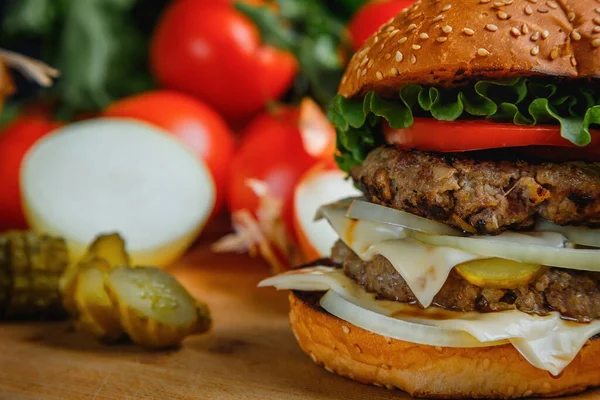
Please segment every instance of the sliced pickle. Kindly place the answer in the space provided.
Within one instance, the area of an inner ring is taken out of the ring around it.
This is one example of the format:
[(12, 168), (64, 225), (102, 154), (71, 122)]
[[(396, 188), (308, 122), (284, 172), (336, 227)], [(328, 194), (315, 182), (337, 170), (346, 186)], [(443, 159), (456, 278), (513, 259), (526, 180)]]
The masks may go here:
[(541, 265), (524, 263), (498, 258), (490, 258), (488, 259), (474, 260), (457, 265), (455, 269), (462, 277), (472, 284), (480, 287), (502, 289), (514, 289), (528, 284), (548, 268)]
[(109, 263), (110, 267), (123, 266), (130, 266), (130, 258), (126, 251), (126, 245), (124, 239), (117, 233), (99, 235), (90, 246), (87, 251), (87, 257), (98, 258), (105, 260)]
[(75, 304), (75, 293), (79, 271), (83, 269), (86, 263), (98, 259), (105, 260), (110, 268), (118, 266), (126, 266), (130, 265), (130, 258), (126, 251), (126, 247), (124, 239), (117, 233), (98, 235), (88, 248), (86, 253), (80, 261), (71, 263), (62, 276), (59, 284), (63, 299), (63, 305), (68, 312), (74, 316), (77, 312), (77, 308)]
[[(179, 284), (177, 280), (163, 270), (153, 267), (139, 267), (135, 268), (117, 267), (107, 274), (106, 287), (109, 294), (118, 307), (123, 328), (134, 342), (144, 347), (153, 348), (166, 348), (179, 345), (185, 337), (206, 326), (207, 310), (198, 313), (195, 299)], [(197, 319), (203, 317), (202, 322)]]
[(88, 331), (103, 341), (115, 341), (123, 337), (124, 333), (121, 327), (119, 317), (118, 311), (107, 294), (104, 285), (105, 275), (111, 266), (104, 260), (98, 259), (94, 259), (81, 264), (81, 268), (78, 274), (74, 298), (79, 326)]

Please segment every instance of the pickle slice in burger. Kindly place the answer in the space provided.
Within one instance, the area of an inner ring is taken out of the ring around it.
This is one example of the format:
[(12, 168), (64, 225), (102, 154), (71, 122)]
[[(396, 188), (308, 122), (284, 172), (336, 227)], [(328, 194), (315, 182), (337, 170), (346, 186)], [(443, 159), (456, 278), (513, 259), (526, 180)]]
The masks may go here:
[[(595, 339), (600, 322), (600, 282), (598, 237), (600, 218), (600, 32), (596, 32), (596, 0), (533, 3), (527, 0), (475, 1), (447, 2), (419, 1), (386, 23), (352, 56), (328, 114), (337, 131), (336, 164), (350, 176), (373, 206), (357, 203), (349, 215), (360, 220), (334, 226), (353, 226), (352, 236), (338, 230), (339, 240), (332, 249), (331, 259), (350, 280), (323, 290), (324, 285), (302, 278), (302, 274), (323, 273), (313, 269), (290, 272), (285, 281), (298, 279), (290, 295), (292, 325), (302, 349), (320, 364), (337, 373), (365, 383), (397, 387), (417, 397), (543, 397), (579, 392), (600, 383), (600, 340)], [(481, 342), (482, 347), (453, 348), (441, 339), (436, 346), (431, 327), (442, 327), (460, 339), (467, 321), (486, 321), (467, 332)], [(410, 326), (421, 323), (416, 331), (428, 333), (427, 344), (388, 338), (381, 333)], [(505, 328), (507, 344), (492, 346), (485, 327)], [(407, 234), (381, 235), (390, 224)], [(433, 299), (425, 308), (417, 299)], [(351, 302), (371, 295), (369, 302)], [(402, 303), (402, 313), (390, 315)]]

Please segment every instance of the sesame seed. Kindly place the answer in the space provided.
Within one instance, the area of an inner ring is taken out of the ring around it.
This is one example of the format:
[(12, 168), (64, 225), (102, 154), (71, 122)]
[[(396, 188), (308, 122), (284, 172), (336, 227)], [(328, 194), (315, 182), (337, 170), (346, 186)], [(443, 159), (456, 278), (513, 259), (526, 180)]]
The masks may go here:
[(492, 4), (495, 7), (500, 8), (498, 7), (503, 7), (505, 4), (503, 2), (497, 1)]
[(398, 33), (400, 32), (398, 31), (400, 30), (396, 29), (390, 32), (388, 37), (390, 38), (394, 36)]
[(600, 38), (595, 38), (597, 39), (592, 40), (592, 42), (591, 42), (593, 47), (596, 48), (600, 47)]
[(443, 12), (450, 10), (452, 6), (450, 5), (452, 4), (448, 4), (444, 6), (441, 10)]
[(443, 353), (444, 350), (443, 349), (441, 346), (435, 346), (435, 350), (440, 353)]
[(403, 53), (402, 53), (399, 51), (397, 51), (395, 56), (395, 60), (398, 62), (404, 61), (403, 60), (404, 58)]
[(524, 10), (524, 11), (527, 15), (531, 15), (533, 14), (533, 10), (531, 6), (527, 5)]
[(530, 41), (537, 41), (540, 37), (540, 32), (536, 31), (535, 33), (531, 35), (530, 39), (532, 40)]
[(365, 76), (367, 72), (367, 69), (366, 68), (361, 71), (361, 76)]
[(432, 22), (438, 22), (444, 19), (446, 17), (442, 14), (439, 15), (432, 19)]
[(540, 7), (542, 8), (538, 8), (537, 11), (540, 13), (548, 13), (549, 11), (548, 9), (544, 8)]
[(374, 62), (374, 60), (372, 59), (370, 59), (367, 65), (367, 68), (371, 68), (373, 66)]
[(475, 34), (475, 31), (473, 29), (469, 28), (464, 28), (463, 31), (466, 35), (471, 36)]
[(324, 368), (327, 372), (334, 373), (334, 371), (330, 368), (326, 366)]
[(396, 69), (398, 68), (392, 67), (390, 71), (393, 74), (391, 75), (397, 76), (399, 73), (400, 72)]
[(557, 3), (554, 1), (547, 1), (546, 3), (549, 7), (553, 9), (557, 9), (559, 7)]
[(386, 53), (384, 57), (386, 59), (384, 60), (389, 60), (391, 58), (391, 54), (387, 53)]
[(490, 55), (490, 53), (487, 49), (483, 48), (479, 48), (477, 51), (477, 54), (480, 56), (486, 56)]
[(491, 2), (491, 0), (480, 0), (479, 3), (482, 4), (486, 4)]
[(551, 60), (555, 60), (559, 55), (559, 49), (555, 47), (551, 52), (550, 55)]
[(600, 17), (594, 17), (592, 21), (597, 25), (600, 25)]
[(374, 38), (374, 43), (377, 43), (379, 41), (379, 37), (376, 35)]
[(521, 36), (521, 32), (515, 27), (513, 27), (510, 31), (510, 32), (514, 37), (518, 37)]
[(504, 20), (505, 20), (509, 19), (509, 15), (506, 12), (502, 11), (498, 11), (497, 15), (499, 19)]
[(533, 391), (532, 390), (528, 390), (524, 392), (523, 395), (525, 397), (531, 396), (533, 393)]
[(376, 72), (376, 77), (378, 80), (382, 80), (383, 78), (383, 76), (381, 72), (379, 71)]
[(453, 30), (454, 29), (450, 26), (448, 25), (444, 25), (446, 26), (442, 27), (442, 31), (447, 34), (451, 33)]
[(409, 25), (407, 29), (408, 33), (409, 32), (417, 28), (417, 25), (413, 23)]
[(550, 391), (552, 387), (550, 383), (548, 382), (544, 382), (542, 386), (545, 391)]
[(539, 54), (540, 49), (539, 46), (536, 46), (532, 48), (530, 53), (534, 56)]
[(512, 396), (514, 394), (515, 390), (516, 390), (514, 386), (512, 386), (512, 385), (508, 387), (507, 395)]
[(487, 26), (486, 24), (486, 29), (492, 32), (496, 32), (498, 30), (498, 26), (497, 26), (493, 24), (488, 24)]
[(527, 24), (523, 24), (521, 31), (521, 32), (525, 35), (529, 33), (529, 28)]
[(393, 31), (397, 29), (392, 25), (391, 25), (387, 27), (386, 30), (386, 31), (390, 32), (391, 31)]
[(317, 358), (314, 353), (312, 353), (311, 351), (310, 356), (314, 363), (317, 363)]
[(348, 326), (344, 325), (342, 325), (342, 330), (344, 333), (345, 334), (349, 334), (350, 330), (350, 328)]
[(548, 38), (550, 34), (548, 30), (544, 30), (541, 35), (542, 37), (542, 39), (546, 39)]
[(509, 5), (513, 3), (513, 0), (503, 0), (504, 4)]
[(397, 43), (400, 44), (402, 44), (406, 42), (408, 38), (407, 37), (403, 37), (399, 39)]
[(600, 33), (600, 26), (596, 26), (595, 28), (594, 26), (593, 33)]
[(531, 3), (536, 4), (538, 1), (539, 0), (527, 0)]
[(365, 57), (361, 62), (359, 65), (361, 67), (368, 63), (369, 62), (369, 58), (367, 57)]
[(573, 66), (577, 66), (577, 62), (575, 57), (573, 56), (572, 55), (570, 60), (572, 65)]
[(420, 50), (421, 48), (421, 46), (417, 44), (414, 44), (410, 47), (412, 47), (412, 49), (416, 50)]
[(571, 33), (571, 38), (576, 41), (577, 41), (581, 40), (582, 36), (581, 35), (577, 30), (573, 30)]
[(412, 64), (416, 64), (417, 60), (415, 55), (411, 55), (411, 62)]
[(424, 40), (429, 39), (429, 35), (426, 33), (421, 33), (419, 36), (419, 38)]
[(594, 11), (599, 14), (600, 14), (600, 7), (599, 7), (594, 10)]
[(571, 22), (576, 18), (576, 14), (573, 12), (569, 12), (567, 15), (568, 21)]
[(440, 42), (442, 43), (447, 41), (448, 39), (449, 38), (445, 36), (441, 36), (437, 38), (436, 37), (436, 41)]

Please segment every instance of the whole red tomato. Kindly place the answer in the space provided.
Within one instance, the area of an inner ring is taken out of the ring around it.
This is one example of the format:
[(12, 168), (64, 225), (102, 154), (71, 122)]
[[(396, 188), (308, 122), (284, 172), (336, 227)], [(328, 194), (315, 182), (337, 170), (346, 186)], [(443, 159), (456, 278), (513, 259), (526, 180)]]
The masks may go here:
[(351, 37), (354, 50), (358, 50), (370, 36), (376, 32), (379, 28), (383, 24), (400, 13), (403, 9), (412, 5), (415, 0), (374, 0), (367, 3), (358, 10), (349, 23), (348, 27)]
[(231, 212), (246, 209), (256, 213), (260, 201), (248, 183), (249, 178), (265, 182), (271, 195), (284, 201), (283, 218), (290, 231), (293, 224), (292, 208), (294, 188), (304, 172), (316, 162), (304, 149), (298, 125), (299, 121), (299, 110), (290, 108), (281, 108), (273, 113), (263, 113), (253, 119), (242, 134), (242, 140), (231, 166), (228, 195), (228, 204)]
[(20, 190), (20, 167), (25, 154), (34, 143), (47, 134), (63, 124), (49, 119), (36, 111), (34, 114), (19, 117), (0, 131), (0, 231), (12, 229), (27, 229), (27, 223), (22, 208)]
[(293, 55), (261, 43), (260, 36), (256, 26), (230, 4), (226, 5), (223, 0), (216, 3), (196, 0), (180, 0), (170, 4), (162, 16), (152, 37), (150, 62), (154, 76), (162, 86), (191, 94), (207, 102), (228, 119), (235, 122), (246, 119), (260, 110), (270, 101), (278, 99), (291, 85), (298, 67)]
[(172, 91), (158, 90), (137, 95), (117, 101), (111, 105), (103, 112), (103, 116), (114, 117), (126, 117), (148, 122), (164, 129), (175, 136), (203, 160), (210, 171), (215, 182), (217, 194), (213, 215), (217, 214), (221, 209), (224, 202), (229, 165), (233, 156), (235, 148), (235, 140), (232, 133), (224, 121), (217, 112), (202, 102), (188, 95)]

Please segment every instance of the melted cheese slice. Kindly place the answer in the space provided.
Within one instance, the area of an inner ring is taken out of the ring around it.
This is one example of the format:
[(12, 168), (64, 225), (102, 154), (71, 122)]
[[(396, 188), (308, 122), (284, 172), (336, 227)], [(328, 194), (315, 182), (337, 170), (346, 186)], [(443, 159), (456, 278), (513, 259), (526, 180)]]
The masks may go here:
[(405, 229), (399, 226), (368, 221), (351, 219), (346, 217), (346, 208), (336, 204), (322, 207), (320, 211), (321, 215), (327, 219), (344, 243), (349, 247), (364, 261), (369, 261), (378, 255), (385, 257), (403, 278), (421, 305), (427, 308), (445, 283), (451, 270), (458, 264), (484, 257), (451, 248), (426, 245), (414, 239), (407, 237)]
[[(473, 260), (489, 258), (490, 257), (461, 249), (424, 243), (418, 239), (426, 234), (411, 232), (398, 225), (348, 218), (346, 214), (349, 205), (345, 203), (335, 203), (321, 207), (318, 216), (326, 218), (344, 243), (349, 247), (364, 261), (369, 261), (378, 255), (385, 257), (405, 281), (421, 305), (428, 307), (445, 283), (452, 269), (459, 264)], [(563, 248), (567, 240), (561, 233), (541, 232), (526, 233), (506, 232), (496, 236), (473, 236), (470, 240), (485, 240), (489, 242), (515, 243), (542, 246), (553, 248)]]
[(492, 346), (510, 342), (530, 364), (558, 376), (572, 361), (588, 339), (600, 332), (600, 321), (584, 324), (563, 321), (558, 313), (552, 313), (547, 316), (530, 315), (516, 310), (490, 313), (465, 313), (442, 310), (435, 307), (423, 308), (393, 301), (377, 300), (373, 294), (366, 293), (359, 285), (344, 275), (342, 270), (329, 267), (311, 267), (287, 272), (263, 281), (258, 286), (273, 286), (281, 290), (328, 291), (321, 301), (321, 306), (331, 313), (355, 325), (374, 333), (406, 341), (434, 346), (457, 347), (469, 347)]

